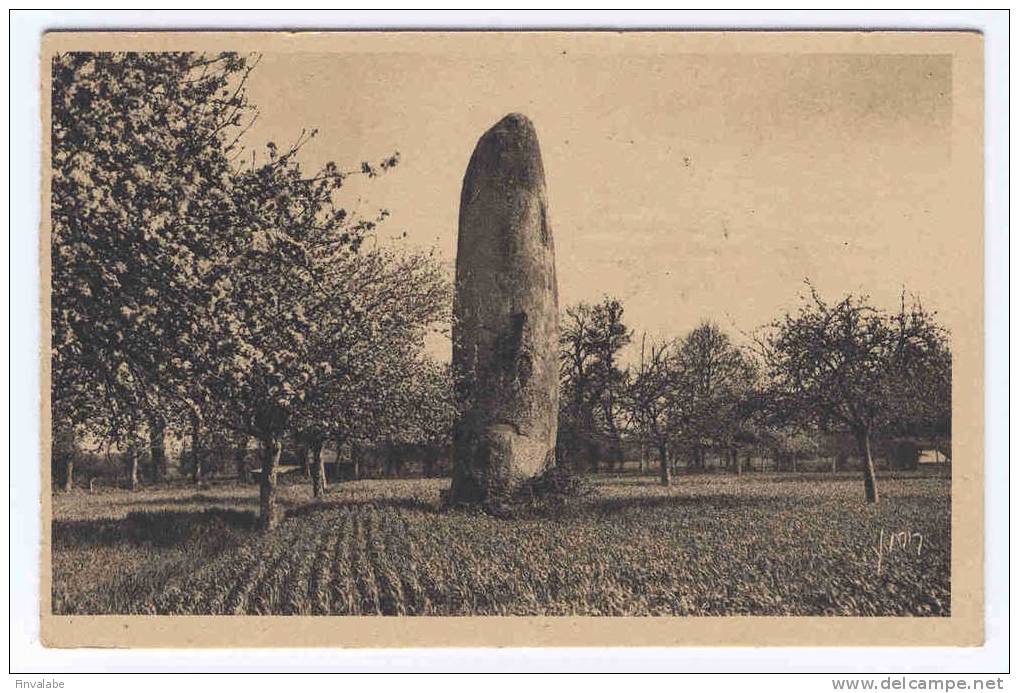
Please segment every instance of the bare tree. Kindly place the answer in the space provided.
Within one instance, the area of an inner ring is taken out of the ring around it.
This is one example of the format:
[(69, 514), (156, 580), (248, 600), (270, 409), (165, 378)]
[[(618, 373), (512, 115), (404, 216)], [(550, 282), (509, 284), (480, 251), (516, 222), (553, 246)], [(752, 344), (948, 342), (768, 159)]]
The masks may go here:
[(571, 458), (578, 466), (582, 464), (596, 470), (603, 456), (607, 456), (610, 462), (622, 463), (622, 438), (619, 424), (622, 393), (626, 383), (626, 375), (618, 364), (618, 354), (631, 340), (631, 332), (623, 322), (623, 305), (616, 299), (607, 296), (598, 304), (582, 302), (566, 309), (561, 324), (560, 348), (562, 403), (560, 426), (561, 440), (560, 453)]
[(951, 358), (947, 331), (936, 322), (935, 313), (927, 311), (915, 297), (908, 305), (904, 292), (897, 312), (886, 312), (872, 306), (866, 296), (847, 295), (835, 304), (826, 302), (808, 282), (809, 294), (798, 312), (772, 323), (758, 343), (769, 370), (777, 406), (795, 414), (801, 421), (815, 423), (823, 429), (843, 427), (854, 435), (863, 464), (866, 502), (875, 503), (879, 499), (872, 448), (873, 435), (884, 427), (920, 416), (935, 403), (950, 400)]
[(682, 369), (677, 357), (675, 344), (671, 341), (648, 339), (646, 333), (642, 338), (639, 364), (630, 373), (627, 395), (627, 408), (632, 420), (631, 427), (642, 444), (650, 445), (658, 451), (660, 463), (660, 484), (667, 486), (671, 484), (671, 465), (670, 452), (680, 431), (676, 423), (680, 418), (683, 403), (678, 395), (681, 389)]

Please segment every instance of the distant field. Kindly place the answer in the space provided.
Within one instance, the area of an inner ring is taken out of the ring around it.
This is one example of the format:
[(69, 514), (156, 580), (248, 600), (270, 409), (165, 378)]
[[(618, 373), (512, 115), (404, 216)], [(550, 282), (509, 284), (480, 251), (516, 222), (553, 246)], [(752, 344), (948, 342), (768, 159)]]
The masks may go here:
[[(53, 608), (55, 613), (475, 615), (950, 615), (950, 479), (919, 477), (881, 479), (882, 503), (867, 507), (858, 475), (754, 474), (737, 479), (721, 475), (680, 476), (668, 490), (649, 477), (602, 476), (595, 479), (595, 495), (572, 501), (563, 513), (506, 520), (473, 513), (439, 510), (439, 495), (449, 480), (372, 480), (335, 484), (323, 502), (313, 503), (305, 485), (283, 486), (282, 494), (288, 517), (271, 537), (263, 538), (253, 530), (258, 488), (224, 483), (200, 490), (188, 486), (57, 494), (53, 500)], [(908, 532), (908, 545), (889, 540), (890, 535)], [(880, 570), (876, 548), (884, 536)]]

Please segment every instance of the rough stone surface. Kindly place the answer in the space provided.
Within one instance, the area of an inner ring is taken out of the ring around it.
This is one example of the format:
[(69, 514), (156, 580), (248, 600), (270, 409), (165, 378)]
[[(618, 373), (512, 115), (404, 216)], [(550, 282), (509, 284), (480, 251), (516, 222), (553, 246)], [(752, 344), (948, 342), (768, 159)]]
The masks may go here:
[(559, 394), (558, 341), (558, 300), (553, 239), (548, 215), (544, 174), (536, 132), (531, 122), (520, 114), (509, 114), (479, 139), (464, 177), (460, 207), (453, 334), (453, 363), (462, 413), (454, 428), (454, 473), (450, 499), (455, 503), (497, 504), (508, 498), (520, 483), (554, 466)]

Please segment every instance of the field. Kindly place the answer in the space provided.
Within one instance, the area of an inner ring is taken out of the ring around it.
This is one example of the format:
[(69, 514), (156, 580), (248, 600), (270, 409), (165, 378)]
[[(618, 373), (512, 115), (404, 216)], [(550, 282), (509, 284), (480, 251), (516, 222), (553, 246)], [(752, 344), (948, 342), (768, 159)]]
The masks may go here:
[(288, 516), (272, 537), (262, 537), (253, 529), (258, 489), (221, 481), (203, 489), (180, 485), (129, 491), (73, 492), (53, 497), (53, 611), (65, 614), (553, 615), (950, 615), (950, 479), (914, 475), (881, 479), (882, 503), (867, 507), (857, 474), (752, 474), (738, 478), (709, 474), (678, 477), (671, 488), (658, 487), (650, 476), (597, 476), (593, 495), (573, 500), (558, 512), (537, 511), (512, 519), (439, 509), (439, 497), (449, 480), (369, 480), (334, 484), (324, 502), (312, 503), (307, 485), (285, 485), (280, 491)]

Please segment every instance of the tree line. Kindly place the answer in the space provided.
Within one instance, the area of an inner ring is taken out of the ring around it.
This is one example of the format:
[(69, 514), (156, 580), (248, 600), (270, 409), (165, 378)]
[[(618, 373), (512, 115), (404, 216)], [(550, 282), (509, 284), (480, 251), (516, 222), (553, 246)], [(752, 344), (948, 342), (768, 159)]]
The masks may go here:
[[(807, 451), (824, 435), (847, 434), (853, 438), (863, 469), (866, 501), (878, 501), (873, 449), (876, 436), (897, 436), (943, 440), (951, 436), (951, 356), (949, 333), (919, 299), (902, 294), (898, 310), (888, 311), (875, 307), (867, 296), (850, 294), (833, 303), (825, 300), (809, 282), (799, 309), (759, 328), (739, 345), (713, 322), (705, 320), (681, 338), (641, 337), (637, 346), (632, 331), (624, 324), (622, 303), (609, 296), (599, 303), (581, 303), (566, 310), (561, 331), (562, 390), (559, 443), (559, 462), (578, 468), (598, 469), (599, 463), (622, 465), (625, 444), (639, 446), (642, 461), (649, 450), (658, 456), (661, 484), (669, 485), (678, 453), (686, 454), (691, 469), (704, 469), (706, 450), (722, 454), (735, 474), (740, 474), (746, 450), (766, 448), (779, 459)], [(624, 367), (620, 357), (627, 346), (638, 347), (635, 362)]]

